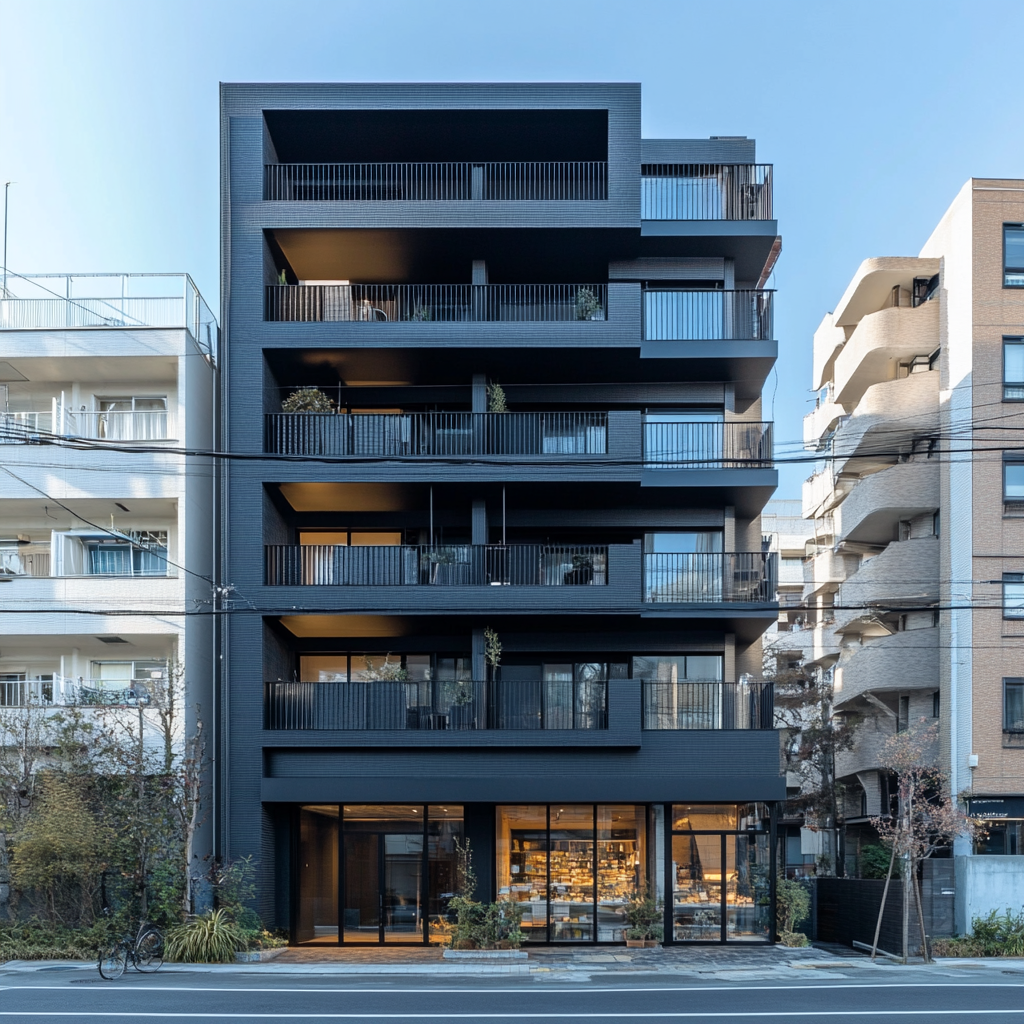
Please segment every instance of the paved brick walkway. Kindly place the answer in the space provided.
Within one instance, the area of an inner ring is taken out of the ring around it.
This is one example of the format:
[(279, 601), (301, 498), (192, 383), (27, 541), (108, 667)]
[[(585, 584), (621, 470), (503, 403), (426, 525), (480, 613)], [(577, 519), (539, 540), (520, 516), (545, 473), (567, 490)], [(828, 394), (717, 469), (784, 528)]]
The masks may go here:
[[(764, 971), (796, 962), (831, 960), (835, 954), (819, 949), (790, 949), (779, 946), (752, 945), (747, 947), (666, 947), (638, 950), (621, 947), (574, 947), (529, 949), (529, 963), (535, 967), (563, 968), (598, 966), (604, 970), (633, 970), (686, 969), (700, 972), (745, 969)], [(288, 949), (273, 962), (285, 964), (423, 964), (443, 961), (440, 947), (391, 947), (345, 948), (325, 947), (299, 947)]]

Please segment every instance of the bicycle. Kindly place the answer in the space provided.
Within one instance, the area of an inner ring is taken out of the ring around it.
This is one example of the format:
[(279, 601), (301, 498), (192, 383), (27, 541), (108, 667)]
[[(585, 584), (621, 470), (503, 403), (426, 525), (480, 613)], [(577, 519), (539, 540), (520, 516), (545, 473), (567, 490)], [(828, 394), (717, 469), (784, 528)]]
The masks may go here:
[(104, 948), (100, 954), (98, 964), (99, 974), (106, 980), (114, 980), (122, 975), (130, 963), (138, 972), (151, 973), (159, 970), (163, 963), (163, 935), (155, 926), (148, 926), (143, 921), (134, 940), (129, 936), (124, 936), (118, 941)]

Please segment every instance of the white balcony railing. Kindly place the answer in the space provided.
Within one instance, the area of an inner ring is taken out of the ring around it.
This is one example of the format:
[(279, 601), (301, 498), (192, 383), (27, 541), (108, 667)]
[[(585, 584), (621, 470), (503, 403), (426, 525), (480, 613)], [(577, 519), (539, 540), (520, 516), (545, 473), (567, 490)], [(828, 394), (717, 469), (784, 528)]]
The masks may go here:
[(51, 400), (51, 412), (20, 412), (0, 411), (0, 443), (25, 443), (42, 434), (122, 442), (144, 442), (166, 440), (173, 437), (171, 417), (167, 410), (142, 410), (70, 411), (63, 396)]
[(61, 707), (65, 706), (130, 707), (148, 706), (156, 703), (160, 695), (153, 692), (153, 680), (99, 680), (53, 674), (45, 677), (14, 680), (0, 678), (0, 707)]

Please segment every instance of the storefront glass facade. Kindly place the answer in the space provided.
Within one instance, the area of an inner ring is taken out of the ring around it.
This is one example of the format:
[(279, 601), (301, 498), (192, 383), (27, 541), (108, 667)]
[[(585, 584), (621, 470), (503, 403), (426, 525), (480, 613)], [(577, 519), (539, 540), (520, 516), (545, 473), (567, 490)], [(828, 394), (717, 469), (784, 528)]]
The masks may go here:
[[(772, 903), (768, 805), (521, 804), (493, 806), (494, 840), (493, 876), (497, 897), (517, 900), (523, 912), (522, 927), (527, 944), (620, 943), (626, 938), (628, 897), (648, 884), (665, 902), (667, 942), (770, 942)], [(465, 836), (463, 807), (439, 805), (309, 805), (298, 808), (293, 940), (305, 944), (419, 944), (443, 940), (447, 898), (456, 886), (458, 849)], [(480, 899), (486, 901), (491, 864), (475, 863)]]

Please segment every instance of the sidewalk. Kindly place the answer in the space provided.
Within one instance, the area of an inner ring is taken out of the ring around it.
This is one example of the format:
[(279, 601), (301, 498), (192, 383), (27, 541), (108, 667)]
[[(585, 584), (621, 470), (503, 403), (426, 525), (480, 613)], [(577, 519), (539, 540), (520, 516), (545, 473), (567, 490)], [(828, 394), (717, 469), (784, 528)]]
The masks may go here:
[[(792, 949), (780, 946), (754, 946), (746, 947), (674, 947), (647, 949), (576, 947), (531, 949), (526, 963), (443, 961), (440, 948), (342, 949), (335, 947), (289, 949), (273, 961), (251, 964), (165, 965), (161, 972), (238, 975), (336, 975), (531, 976), (542, 982), (643, 974), (646, 978), (663, 977), (677, 981), (809, 981), (812, 975), (816, 980), (924, 977), (975, 977), (983, 973), (1024, 977), (1024, 958), (944, 959), (930, 966), (916, 962), (905, 966), (880, 958), (873, 963), (867, 956), (840, 947)], [(96, 971), (95, 963), (75, 961), (10, 961), (0, 965), (0, 973)]]

